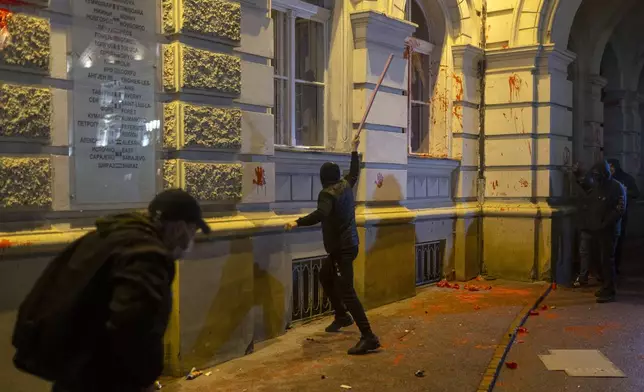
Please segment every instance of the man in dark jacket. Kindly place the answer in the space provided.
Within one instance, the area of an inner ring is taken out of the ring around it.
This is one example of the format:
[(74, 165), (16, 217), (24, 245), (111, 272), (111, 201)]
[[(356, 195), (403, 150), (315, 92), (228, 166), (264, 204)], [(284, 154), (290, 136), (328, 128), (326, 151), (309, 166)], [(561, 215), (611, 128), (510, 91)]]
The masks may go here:
[(287, 231), (299, 226), (311, 226), (321, 222), (325, 249), (329, 255), (323, 263), (320, 273), (320, 281), (328, 297), (335, 312), (335, 320), (326, 328), (326, 332), (338, 332), (341, 328), (352, 325), (354, 319), (362, 335), (359, 342), (347, 352), (351, 355), (363, 355), (380, 347), (379, 340), (372, 331), (363, 307), (354, 288), (353, 262), (357, 256), (359, 241), (356, 227), (353, 188), (359, 177), (359, 160), (357, 150), (360, 140), (356, 137), (353, 141), (353, 150), (351, 156), (350, 173), (342, 179), (340, 169), (336, 163), (327, 162), (320, 168), (320, 178), (323, 188), (319, 195), (317, 209), (310, 214), (286, 225)]
[(21, 306), (13, 340), (17, 350), (14, 362), (18, 368), (54, 382), (53, 392), (138, 392), (151, 390), (162, 371), (164, 359), (163, 337), (167, 326), (172, 305), (171, 285), (175, 275), (175, 260), (191, 248), (197, 229), (208, 234), (209, 228), (202, 218), (201, 209), (194, 198), (182, 190), (169, 190), (161, 193), (150, 203), (147, 214), (129, 213), (98, 219), (96, 229), (73, 243), (49, 265)]
[(574, 168), (574, 173), (582, 190), (582, 194), (579, 214), (581, 234), (580, 245), (580, 255), (581, 269), (578, 277), (574, 284), (577, 287), (588, 283), (588, 274), (593, 254), (592, 247), (596, 246), (598, 250), (597, 255), (600, 259), (602, 282), (602, 287), (596, 294), (598, 303), (611, 302), (615, 300), (615, 273), (614, 254), (616, 242), (620, 232), (620, 221), (626, 206), (626, 194), (623, 186), (611, 176), (608, 162), (603, 161), (598, 163), (584, 176), (576, 164)]
[[(635, 179), (621, 168), (620, 161), (616, 159), (609, 159), (608, 161), (613, 178), (620, 182), (626, 189), (628, 201), (627, 206), (632, 202), (634, 202), (640, 195)], [(621, 262), (623, 244), (626, 234), (628, 219), (628, 209), (627, 207), (621, 221), (621, 232), (616, 246), (615, 257), (616, 270), (618, 275)]]

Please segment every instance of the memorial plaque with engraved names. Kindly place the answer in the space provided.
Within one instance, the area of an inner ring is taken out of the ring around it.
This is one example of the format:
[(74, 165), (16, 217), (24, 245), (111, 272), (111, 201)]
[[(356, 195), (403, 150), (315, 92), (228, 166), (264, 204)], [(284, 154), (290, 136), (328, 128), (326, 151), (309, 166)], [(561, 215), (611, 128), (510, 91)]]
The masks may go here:
[(72, 4), (74, 17), (72, 39), (73, 117), (75, 171), (75, 202), (84, 205), (147, 203), (155, 195), (155, 154), (160, 124), (157, 117), (155, 101), (155, 66), (157, 61), (156, 24), (156, 3), (148, 0), (74, 0)]

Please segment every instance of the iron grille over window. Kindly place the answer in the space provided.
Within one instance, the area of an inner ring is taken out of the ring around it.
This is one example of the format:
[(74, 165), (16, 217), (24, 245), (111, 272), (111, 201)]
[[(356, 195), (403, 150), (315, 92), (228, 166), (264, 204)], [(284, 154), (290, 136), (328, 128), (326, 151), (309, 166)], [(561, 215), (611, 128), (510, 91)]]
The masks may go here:
[(319, 256), (311, 258), (293, 260), (292, 267), (293, 306), (292, 315), (292, 321), (304, 320), (327, 313), (331, 310), (331, 306), (327, 297), (323, 292), (322, 287), (319, 281), (320, 270), (323, 260), (328, 256)]
[(419, 286), (433, 283), (439, 281), (442, 277), (443, 241), (433, 241), (431, 242), (419, 243), (415, 245), (416, 255), (416, 285)]

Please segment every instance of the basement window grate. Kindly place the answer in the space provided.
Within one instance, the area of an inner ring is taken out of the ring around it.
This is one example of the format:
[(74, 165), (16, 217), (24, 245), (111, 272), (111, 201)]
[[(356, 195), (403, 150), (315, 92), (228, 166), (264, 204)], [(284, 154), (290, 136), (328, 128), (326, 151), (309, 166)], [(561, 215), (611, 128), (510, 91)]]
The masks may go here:
[(331, 306), (327, 296), (323, 292), (322, 286), (319, 281), (320, 271), (323, 261), (327, 256), (320, 256), (293, 260), (292, 265), (292, 288), (293, 292), (292, 299), (293, 303), (292, 312), (292, 322), (306, 320), (331, 312)]
[(432, 241), (430, 242), (419, 243), (415, 245), (416, 256), (415, 254), (416, 272), (416, 286), (421, 286), (437, 282), (442, 278), (443, 241)]

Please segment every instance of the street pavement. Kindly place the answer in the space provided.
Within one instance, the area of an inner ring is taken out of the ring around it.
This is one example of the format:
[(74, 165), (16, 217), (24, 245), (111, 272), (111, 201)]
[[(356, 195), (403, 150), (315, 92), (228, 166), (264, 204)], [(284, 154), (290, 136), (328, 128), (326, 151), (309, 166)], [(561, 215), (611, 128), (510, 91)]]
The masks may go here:
[[(331, 320), (330, 316), (305, 325), (298, 325), (279, 338), (257, 345), (253, 354), (222, 364), (212, 369), (203, 369), (204, 373), (213, 372), (209, 377), (204, 375), (194, 380), (162, 380), (164, 391), (175, 392), (246, 391), (250, 392), (287, 391), (325, 392), (346, 390), (342, 386), (348, 386), (354, 391), (466, 391), (476, 391), (497, 347), (513, 322), (543, 294), (548, 285), (541, 283), (494, 282), (471, 282), (478, 286), (493, 284), (492, 290), (472, 291), (464, 290), (462, 283), (459, 290), (435, 287), (421, 289), (416, 297), (372, 310), (368, 314), (375, 332), (380, 336), (383, 347), (379, 352), (360, 357), (347, 356), (346, 350), (358, 341), (359, 333), (355, 325), (338, 334), (326, 334), (323, 329)], [(425, 377), (418, 377), (414, 374), (420, 370)]]
[[(598, 286), (579, 289), (559, 289), (551, 293), (544, 303), (555, 308), (542, 311), (538, 315), (529, 317), (525, 326), (528, 332), (516, 338), (524, 343), (514, 343), (506, 360), (517, 364), (516, 370), (503, 367), (493, 392), (571, 391), (610, 392), (644, 392), (644, 265), (642, 261), (644, 242), (640, 240), (629, 243), (622, 274), (619, 279), (617, 302), (608, 304), (596, 304), (594, 294)], [(548, 354), (550, 349), (598, 349), (626, 374), (627, 378), (590, 378), (568, 377), (563, 371), (548, 371), (537, 355)]]

